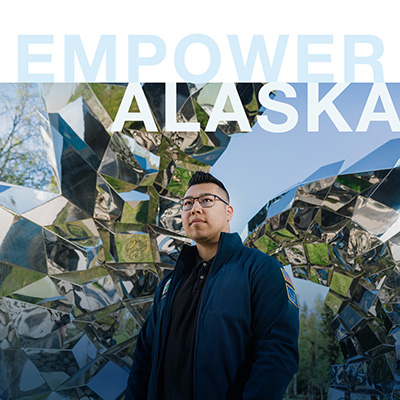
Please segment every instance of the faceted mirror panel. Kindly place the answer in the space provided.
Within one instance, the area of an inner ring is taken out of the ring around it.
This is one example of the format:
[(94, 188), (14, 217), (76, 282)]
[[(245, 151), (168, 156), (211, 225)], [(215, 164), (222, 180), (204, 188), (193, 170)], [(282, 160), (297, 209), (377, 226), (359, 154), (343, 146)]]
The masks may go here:
[[(120, 132), (112, 132), (112, 127), (126, 89), (125, 85), (75, 83), (71, 84), (0, 84), (0, 217), (2, 228), (0, 237), (0, 399), (122, 399), (138, 333), (150, 311), (154, 292), (163, 275), (172, 269), (182, 246), (191, 243), (182, 228), (179, 201), (185, 192), (187, 183), (196, 170), (208, 171), (228, 146), (232, 134), (240, 131), (235, 121), (220, 121), (216, 131), (205, 132), (221, 84), (196, 85), (181, 83), (176, 86), (176, 123), (200, 123), (200, 132), (170, 132), (165, 129), (165, 84), (145, 84), (142, 88), (158, 131), (148, 133), (142, 121), (127, 121)], [(260, 105), (255, 101), (260, 84), (237, 84), (239, 98), (251, 125), (255, 124)], [(129, 108), (132, 113), (140, 111), (135, 98)], [(231, 111), (230, 103), (225, 106), (225, 112)]]

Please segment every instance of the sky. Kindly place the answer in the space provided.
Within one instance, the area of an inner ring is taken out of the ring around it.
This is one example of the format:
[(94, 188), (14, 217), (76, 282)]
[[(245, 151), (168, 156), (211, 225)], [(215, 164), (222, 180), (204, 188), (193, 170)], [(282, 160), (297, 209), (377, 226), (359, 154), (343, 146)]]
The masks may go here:
[[(320, 116), (319, 132), (309, 132), (307, 126), (307, 84), (295, 82), (296, 98), (286, 99), (282, 92), (278, 92), (275, 100), (289, 103), (295, 107), (299, 116), (297, 125), (290, 132), (280, 133), (271, 133), (263, 130), (257, 123), (249, 133), (233, 135), (227, 149), (212, 168), (210, 172), (223, 181), (230, 194), (235, 212), (231, 225), (232, 231), (243, 233), (249, 220), (271, 199), (304, 181), (310, 181), (341, 173), (345, 173), (394, 167), (399, 157), (399, 148), (393, 144), (400, 138), (400, 132), (393, 132), (387, 121), (371, 122), (366, 132), (355, 132), (372, 89), (372, 83), (352, 83), (338, 96), (334, 103), (352, 130), (352, 132), (340, 132), (325, 113)], [(302, 302), (307, 302), (310, 307), (314, 303), (315, 295), (325, 296), (327, 290), (315, 284), (295, 279), (295, 285)], [(387, 84), (388, 92), (398, 114), (400, 106), (396, 100), (400, 95), (400, 84)], [(267, 110), (263, 113), (268, 115), (277, 123), (281, 123), (287, 118)], [(332, 88), (334, 84), (320, 84), (320, 99)], [(377, 113), (387, 110), (384, 106), (379, 98), (373, 111)], [(372, 153), (365, 163), (356, 162)], [(383, 145), (382, 151), (373, 153)], [(320, 168), (329, 165), (324, 170)]]
[[(319, 132), (309, 132), (307, 128), (307, 85), (303, 83), (294, 83), (298, 98), (286, 99), (279, 91), (275, 100), (289, 103), (297, 109), (299, 117), (296, 127), (289, 132), (279, 133), (271, 133), (264, 130), (256, 123), (251, 132), (232, 135), (229, 146), (212, 168), (210, 172), (222, 180), (229, 191), (236, 214), (231, 224), (232, 230), (242, 232), (247, 222), (270, 200), (305, 180), (323, 166), (338, 163), (334, 168), (327, 171), (348, 172), (349, 168), (359, 160), (391, 140), (400, 138), (400, 132), (392, 132), (387, 121), (372, 122), (366, 132), (339, 132), (326, 114), (321, 115)], [(351, 83), (334, 102), (351, 128), (355, 130), (370, 92), (372, 84)], [(371, 171), (378, 165), (382, 168), (394, 166), (398, 151), (396, 147), (388, 146), (384, 156), (371, 160)], [(400, 105), (396, 100), (400, 95), (400, 84), (387, 84), (396, 111), (400, 114)], [(329, 90), (333, 84), (321, 84), (320, 96), (324, 96), (324, 91)], [(379, 101), (375, 112), (383, 111)]]

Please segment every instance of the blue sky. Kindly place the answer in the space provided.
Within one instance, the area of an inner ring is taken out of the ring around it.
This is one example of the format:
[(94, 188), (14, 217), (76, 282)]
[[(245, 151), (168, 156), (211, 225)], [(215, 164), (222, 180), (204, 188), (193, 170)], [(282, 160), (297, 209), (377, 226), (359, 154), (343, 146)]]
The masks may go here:
[[(283, 133), (271, 133), (263, 130), (257, 123), (249, 133), (232, 135), (228, 148), (212, 168), (210, 172), (223, 181), (230, 193), (235, 214), (231, 224), (231, 230), (242, 233), (248, 221), (271, 199), (304, 181), (322, 167), (333, 163), (332, 168), (327, 168), (318, 175), (318, 179), (340, 172), (353, 172), (361, 170), (393, 167), (399, 157), (399, 148), (390, 143), (378, 152), (372, 153), (389, 141), (400, 138), (400, 132), (392, 132), (389, 123), (385, 121), (371, 122), (366, 132), (355, 132), (358, 123), (373, 84), (352, 83), (333, 102), (354, 132), (339, 132), (326, 113), (321, 114), (319, 132), (308, 132), (307, 127), (307, 84), (295, 83), (296, 98), (286, 99), (282, 92), (277, 92), (276, 101), (286, 102), (294, 106), (298, 112), (299, 117), (297, 125), (291, 131)], [(300, 282), (296, 279), (296, 287), (303, 302), (313, 302), (314, 296), (308, 296), (306, 291), (319, 292), (313, 288), (319, 286), (308, 282)], [(387, 86), (398, 116), (400, 112), (400, 84), (388, 84)], [(285, 122), (286, 116), (267, 110), (265, 111), (274, 123)], [(321, 98), (334, 84), (319, 84)], [(385, 111), (379, 100), (374, 112)], [(361, 165), (356, 162), (370, 154), (374, 154)]]

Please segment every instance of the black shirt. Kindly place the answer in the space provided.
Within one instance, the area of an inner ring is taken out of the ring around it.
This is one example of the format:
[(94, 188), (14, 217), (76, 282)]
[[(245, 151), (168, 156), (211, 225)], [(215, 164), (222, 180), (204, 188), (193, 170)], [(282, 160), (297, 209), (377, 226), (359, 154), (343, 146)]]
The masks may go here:
[(174, 298), (165, 346), (164, 356), (162, 361), (159, 381), (160, 385), (159, 396), (159, 400), (189, 400), (193, 398), (193, 362), (194, 348), (198, 315), (203, 289), (209, 273), (213, 258), (207, 262), (202, 260), (197, 255), (195, 267), (190, 271), (186, 272)]

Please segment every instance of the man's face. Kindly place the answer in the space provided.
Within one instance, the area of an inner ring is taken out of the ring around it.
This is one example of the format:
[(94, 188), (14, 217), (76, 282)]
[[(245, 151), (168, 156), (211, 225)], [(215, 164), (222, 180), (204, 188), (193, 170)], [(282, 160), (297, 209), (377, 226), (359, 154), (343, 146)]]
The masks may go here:
[[(182, 218), (183, 226), (188, 236), (197, 243), (202, 244), (207, 244), (218, 243), (219, 237), (221, 232), (230, 232), (229, 221), (232, 219), (233, 211), (232, 207), (216, 199), (214, 206), (207, 208), (202, 208), (198, 201), (195, 201), (192, 209), (188, 211), (182, 211)], [(198, 197), (204, 194), (214, 194), (219, 196), (226, 201), (228, 201), (225, 192), (213, 183), (202, 183), (190, 187), (187, 191), (184, 197)]]

